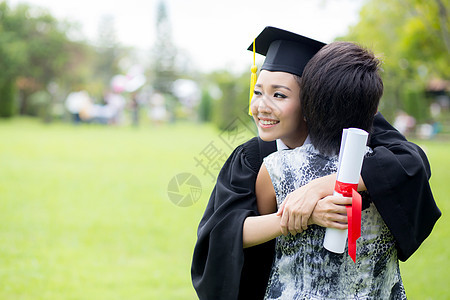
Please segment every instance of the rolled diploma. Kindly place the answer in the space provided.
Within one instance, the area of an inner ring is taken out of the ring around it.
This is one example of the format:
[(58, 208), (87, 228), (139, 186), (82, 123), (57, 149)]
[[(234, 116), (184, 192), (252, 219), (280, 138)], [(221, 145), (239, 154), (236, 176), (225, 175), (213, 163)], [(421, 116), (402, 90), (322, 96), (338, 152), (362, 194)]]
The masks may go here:
[[(363, 160), (364, 155), (366, 151), (366, 146), (368, 135), (366, 131), (356, 128), (350, 128), (345, 130), (344, 128), (341, 143), (337, 175), (337, 180), (343, 183), (358, 184)], [(344, 253), (347, 239), (348, 230), (341, 230), (333, 228), (327, 228), (326, 230), (323, 244), (326, 249), (332, 252), (339, 253)], [(339, 193), (334, 190), (334, 195), (338, 195), (343, 196)]]

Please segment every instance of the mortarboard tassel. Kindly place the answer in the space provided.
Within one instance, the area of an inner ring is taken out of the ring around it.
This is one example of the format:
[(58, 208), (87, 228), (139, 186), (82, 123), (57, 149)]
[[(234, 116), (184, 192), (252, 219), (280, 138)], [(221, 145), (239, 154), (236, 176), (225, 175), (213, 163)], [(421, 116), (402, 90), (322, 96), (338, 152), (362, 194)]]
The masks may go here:
[(253, 64), (251, 68), (251, 77), (250, 88), (249, 107), (249, 115), (252, 116), (251, 108), (250, 104), (254, 93), (254, 89), (257, 79), (257, 74), (256, 76), (257, 71), (257, 67), (255, 63), (255, 41), (254, 39), (253, 46)]

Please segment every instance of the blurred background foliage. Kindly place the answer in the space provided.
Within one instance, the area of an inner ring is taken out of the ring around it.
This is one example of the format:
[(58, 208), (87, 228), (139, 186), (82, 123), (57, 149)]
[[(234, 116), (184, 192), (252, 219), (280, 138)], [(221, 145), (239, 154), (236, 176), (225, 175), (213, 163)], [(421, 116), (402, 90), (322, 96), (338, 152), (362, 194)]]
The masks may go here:
[[(94, 43), (89, 43), (77, 34), (77, 25), (56, 19), (47, 10), (23, 4), (12, 7), (6, 2), (0, 2), (0, 105), (0, 117), (7, 118), (19, 115), (37, 116), (48, 122), (58, 119), (68, 120), (64, 102), (70, 92), (83, 90), (87, 91), (94, 102), (102, 103), (105, 91), (111, 89), (111, 78), (117, 74), (126, 74), (132, 60), (139, 56), (146, 57), (144, 69), (147, 84), (141, 89), (147, 98), (156, 93), (162, 94), (167, 112), (165, 121), (192, 120), (203, 122), (212, 122), (220, 129), (225, 129), (230, 120), (237, 116), (246, 115), (248, 105), (249, 73), (237, 74), (229, 70), (218, 70), (207, 73), (195, 72), (189, 68), (185, 53), (176, 47), (172, 39), (169, 13), (164, 1), (159, 1), (156, 8), (157, 20), (155, 25), (157, 38), (151, 51), (143, 54), (132, 48), (120, 44), (116, 39), (114, 19), (106, 17), (99, 21), (98, 40)], [(337, 39), (357, 42), (371, 49), (383, 59), (383, 75), (385, 90), (380, 110), (392, 123), (400, 110), (416, 119), (417, 124), (439, 122), (440, 131), (445, 133), (448, 129), (450, 74), (449, 0), (432, 0), (428, 1), (414, 0), (366, 0), (361, 8), (359, 22), (348, 30), (348, 34)], [(184, 99), (174, 92), (174, 83), (180, 79), (194, 82), (198, 90), (194, 97)], [(139, 105), (145, 105), (148, 101), (144, 99)]]
[(356, 41), (370, 48), (383, 59), (384, 65), (383, 79), (385, 87), (384, 97), (380, 108), (391, 120), (394, 116), (395, 112), (400, 109), (413, 116), (419, 122), (425, 122), (431, 117), (429, 108), (432, 103), (439, 100), (439, 96), (448, 96), (449, 89), (450, 69), (449, 1), (443, 0), (422, 1), (418, 0), (400, 0), (396, 1), (370, 0), (361, 10), (359, 23), (349, 29), (349, 34), (339, 39)]

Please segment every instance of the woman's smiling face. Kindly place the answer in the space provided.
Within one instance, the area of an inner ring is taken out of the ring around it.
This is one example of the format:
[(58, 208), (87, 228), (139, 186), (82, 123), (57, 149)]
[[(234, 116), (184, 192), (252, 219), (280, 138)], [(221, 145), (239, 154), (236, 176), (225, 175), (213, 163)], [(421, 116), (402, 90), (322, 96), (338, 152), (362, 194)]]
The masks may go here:
[(289, 148), (294, 148), (302, 145), (307, 136), (307, 127), (301, 112), (300, 95), (300, 86), (293, 74), (282, 72), (274, 72), (262, 70), (259, 75), (255, 88), (251, 104), (251, 109), (253, 117), (258, 129), (259, 136), (266, 141), (272, 141), (280, 138)]

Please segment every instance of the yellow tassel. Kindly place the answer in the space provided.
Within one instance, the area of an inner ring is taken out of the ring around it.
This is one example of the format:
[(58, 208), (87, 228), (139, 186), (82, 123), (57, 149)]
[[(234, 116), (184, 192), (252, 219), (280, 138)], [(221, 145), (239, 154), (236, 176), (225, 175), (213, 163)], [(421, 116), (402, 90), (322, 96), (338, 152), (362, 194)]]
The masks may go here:
[(250, 90), (249, 109), (249, 115), (252, 116), (251, 107), (251, 101), (253, 97), (255, 85), (257, 80), (257, 67), (255, 63), (255, 41), (254, 39), (253, 46), (253, 64), (251, 68), (251, 73)]

